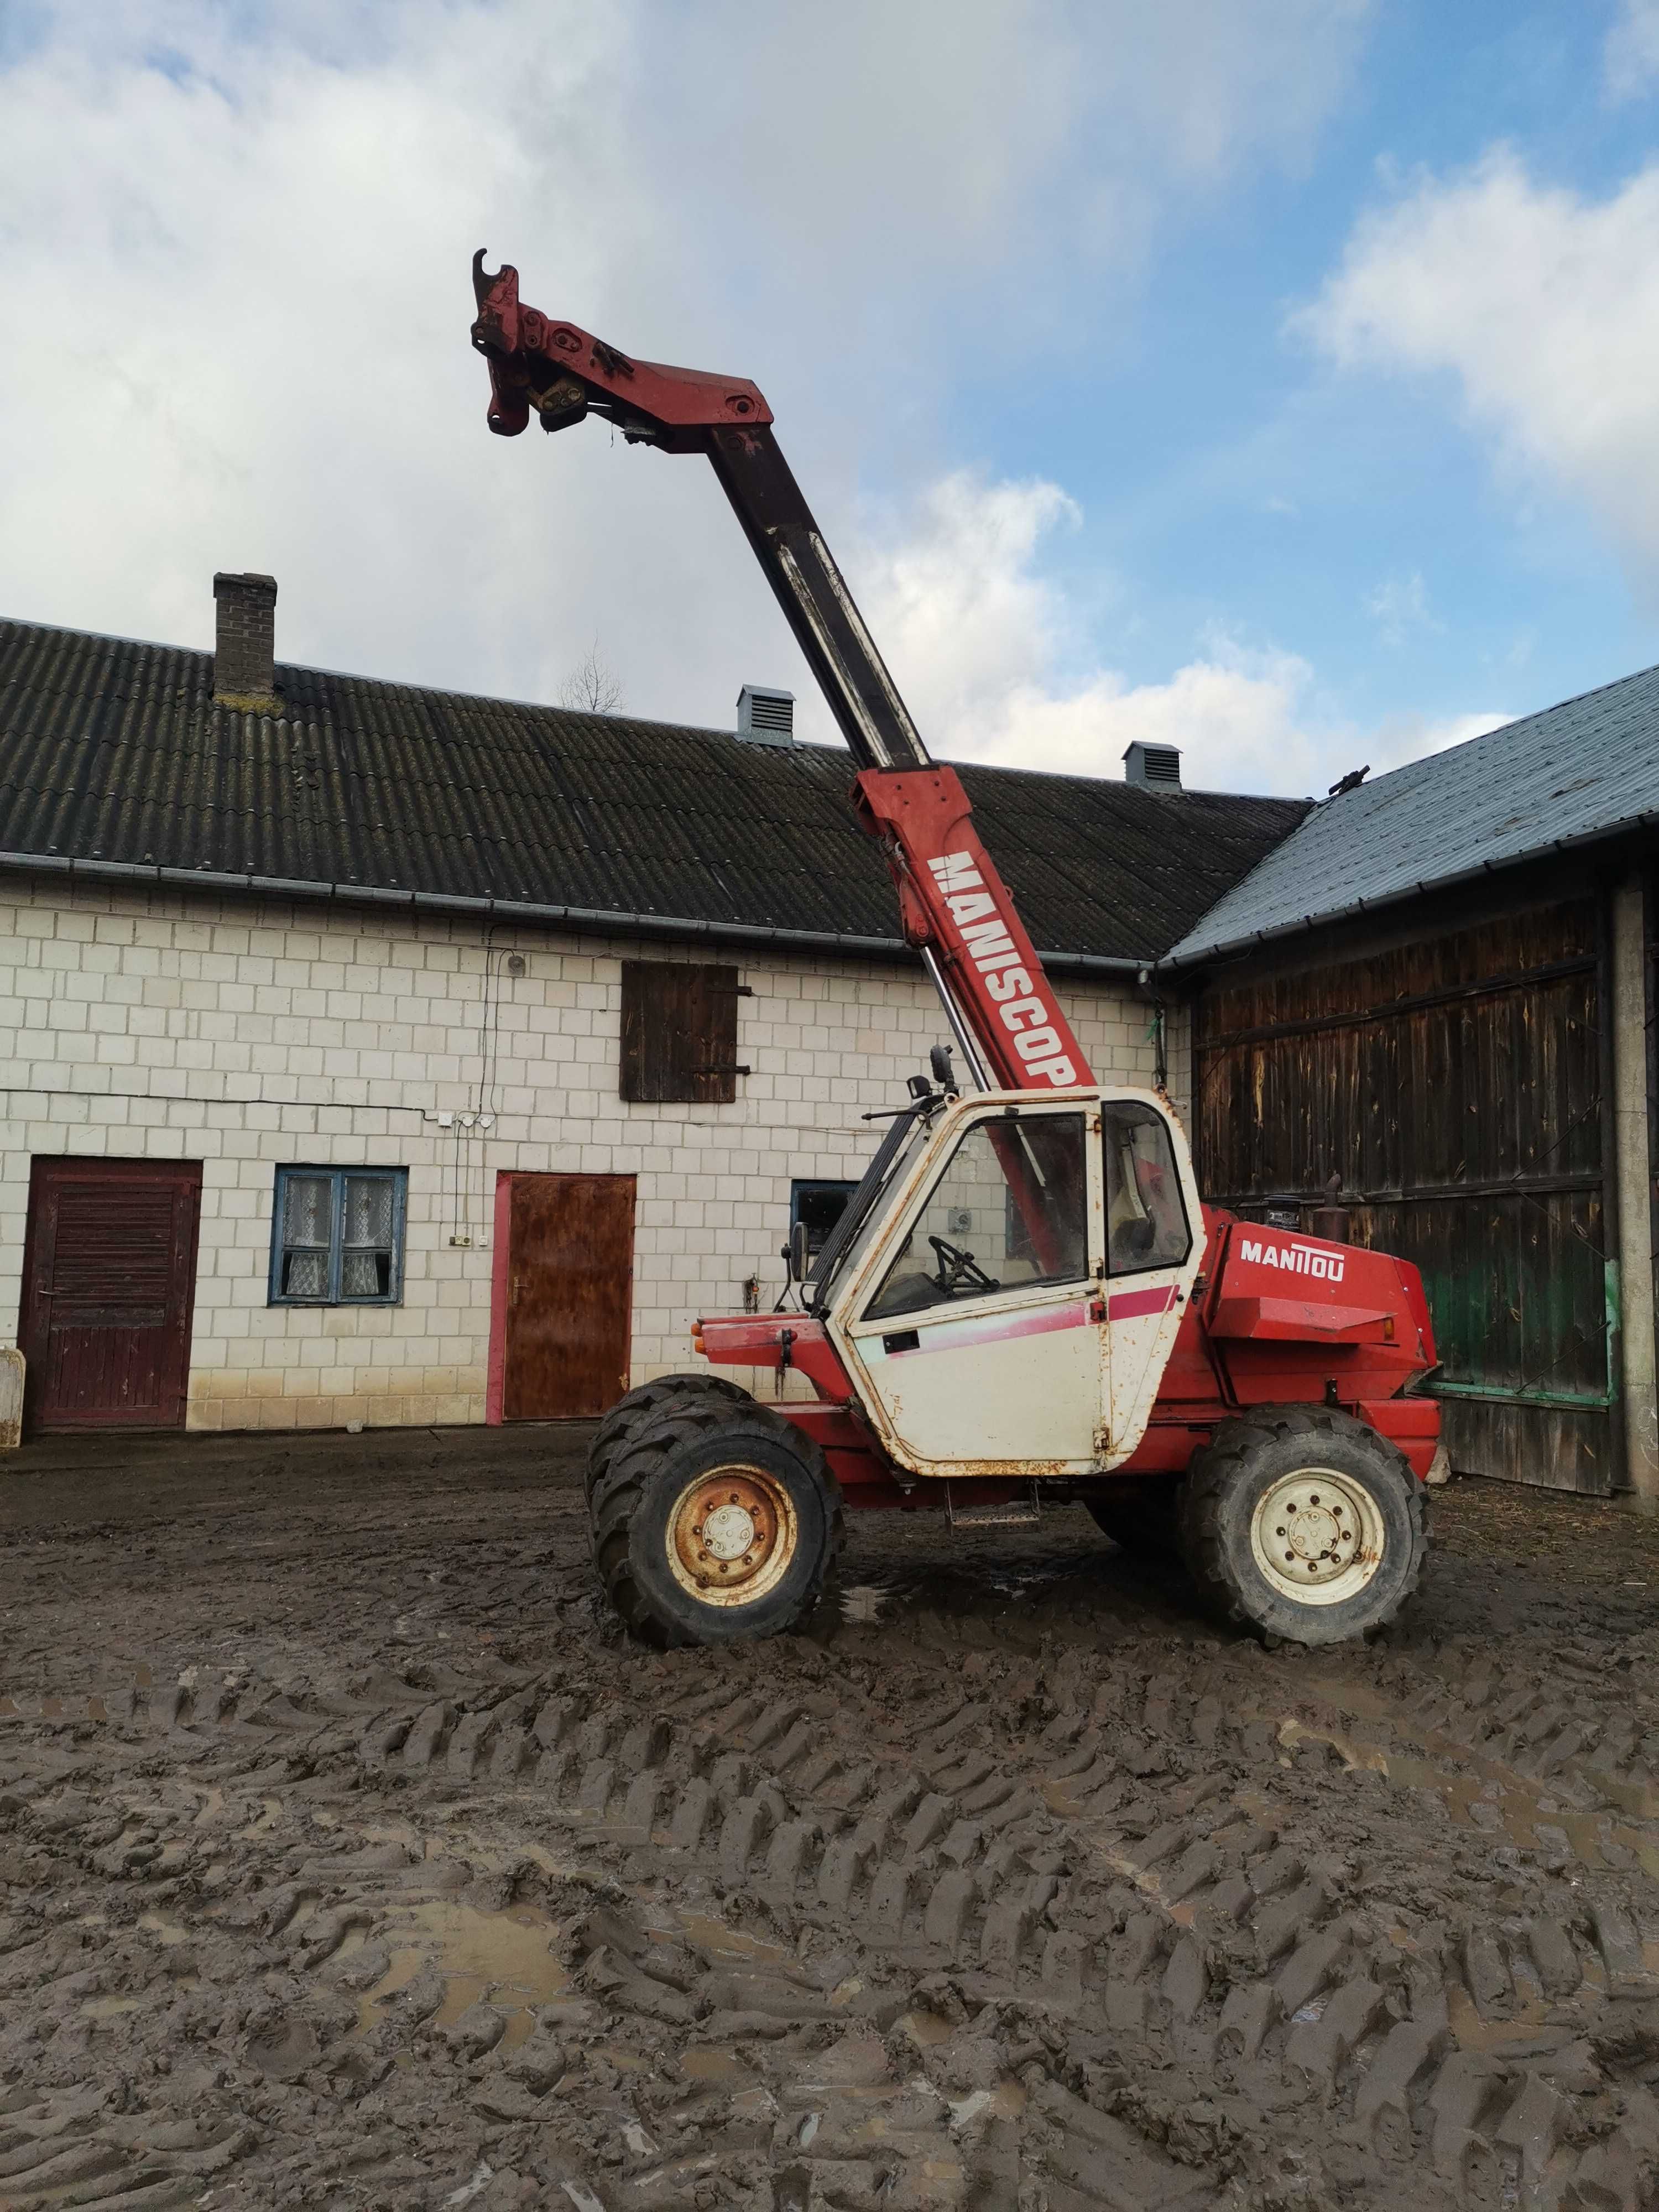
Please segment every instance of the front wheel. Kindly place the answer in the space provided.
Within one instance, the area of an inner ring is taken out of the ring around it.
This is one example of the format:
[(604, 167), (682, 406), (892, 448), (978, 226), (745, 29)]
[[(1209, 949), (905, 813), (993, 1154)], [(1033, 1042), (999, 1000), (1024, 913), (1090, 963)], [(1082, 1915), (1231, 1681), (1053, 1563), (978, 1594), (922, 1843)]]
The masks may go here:
[(672, 1402), (617, 1449), (592, 1498), (594, 1559), (608, 1596), (632, 1634), (659, 1647), (721, 1644), (771, 1636), (798, 1626), (815, 1605), (840, 1549), (843, 1524), (839, 1490), (821, 1448), (771, 1410), (753, 1402), (738, 1408), (704, 1400), (702, 1403)]
[(1338, 1412), (1321, 1408), (1269, 1407), (1225, 1424), (1194, 1458), (1181, 1494), (1182, 1550), (1202, 1596), (1223, 1619), (1309, 1645), (1332, 1644), (1364, 1634), (1391, 1620), (1417, 1585), (1426, 1549), (1425, 1493), (1401, 1453), (1378, 1432)]

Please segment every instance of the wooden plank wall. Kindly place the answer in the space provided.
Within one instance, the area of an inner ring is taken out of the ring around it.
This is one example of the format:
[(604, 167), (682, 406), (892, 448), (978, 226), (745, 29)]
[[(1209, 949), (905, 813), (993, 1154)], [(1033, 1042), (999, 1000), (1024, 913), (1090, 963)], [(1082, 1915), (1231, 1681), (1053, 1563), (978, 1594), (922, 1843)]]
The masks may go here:
[(1603, 1062), (1600, 902), (1588, 896), (1424, 936), (1419, 940), (1251, 980), (1214, 979), (1194, 1007), (1195, 1125), (1200, 1178), (1212, 1202), (1248, 1211), (1271, 1193), (1293, 1193), (1311, 1206), (1333, 1170), (1343, 1176), (1356, 1242), (1395, 1251), (1423, 1269), (1443, 1364), (1448, 1439), (1459, 1469), (1601, 1495), (1616, 1481), (1603, 1223)]

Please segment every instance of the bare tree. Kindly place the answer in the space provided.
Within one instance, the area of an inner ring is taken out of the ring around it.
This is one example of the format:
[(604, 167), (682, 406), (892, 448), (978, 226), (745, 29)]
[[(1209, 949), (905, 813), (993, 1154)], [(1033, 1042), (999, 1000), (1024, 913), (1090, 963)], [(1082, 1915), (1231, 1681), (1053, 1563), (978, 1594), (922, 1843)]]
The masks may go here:
[(621, 678), (603, 657), (596, 635), (585, 656), (568, 676), (559, 692), (559, 703), (568, 709), (602, 714), (617, 712), (623, 703), (624, 693)]

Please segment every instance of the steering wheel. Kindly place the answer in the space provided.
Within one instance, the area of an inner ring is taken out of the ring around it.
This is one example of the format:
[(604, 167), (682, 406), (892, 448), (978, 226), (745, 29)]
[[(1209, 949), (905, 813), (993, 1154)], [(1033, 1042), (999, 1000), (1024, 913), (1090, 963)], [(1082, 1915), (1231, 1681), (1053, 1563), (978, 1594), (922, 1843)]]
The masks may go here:
[(972, 1254), (953, 1245), (936, 1235), (927, 1239), (935, 1253), (938, 1261), (937, 1287), (948, 1297), (964, 1285), (979, 1291), (995, 1291), (1001, 1285), (985, 1273)]

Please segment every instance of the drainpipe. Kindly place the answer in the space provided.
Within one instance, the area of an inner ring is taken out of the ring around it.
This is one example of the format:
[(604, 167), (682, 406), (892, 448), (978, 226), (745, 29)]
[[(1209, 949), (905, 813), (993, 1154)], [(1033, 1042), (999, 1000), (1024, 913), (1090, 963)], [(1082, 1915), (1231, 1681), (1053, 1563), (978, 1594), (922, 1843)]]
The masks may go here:
[(1615, 1160), (1626, 1474), (1638, 1512), (1659, 1516), (1659, 1389), (1656, 1376), (1655, 1299), (1651, 1227), (1648, 1078), (1644, 885), (1638, 876), (1617, 887), (1612, 897)]

